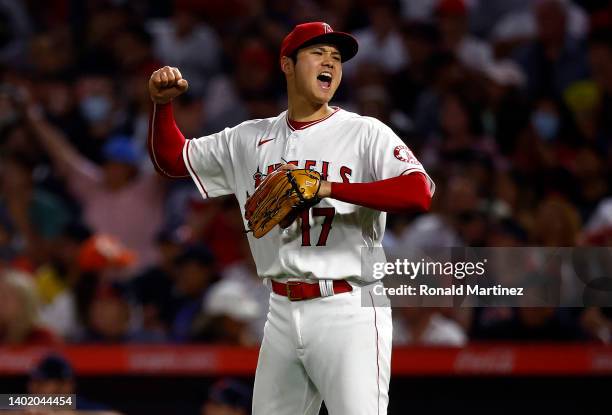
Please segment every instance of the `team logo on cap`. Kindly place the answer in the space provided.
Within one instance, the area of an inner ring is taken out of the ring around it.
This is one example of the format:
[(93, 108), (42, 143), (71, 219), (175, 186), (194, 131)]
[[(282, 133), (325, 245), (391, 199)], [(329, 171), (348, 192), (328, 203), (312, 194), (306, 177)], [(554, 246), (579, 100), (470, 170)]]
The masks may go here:
[(329, 24), (325, 23), (323, 23), (324, 33), (328, 33), (333, 32), (333, 30)]
[(419, 162), (408, 147), (404, 145), (401, 145), (394, 148), (394, 155), (398, 160), (413, 164), (420, 164)]

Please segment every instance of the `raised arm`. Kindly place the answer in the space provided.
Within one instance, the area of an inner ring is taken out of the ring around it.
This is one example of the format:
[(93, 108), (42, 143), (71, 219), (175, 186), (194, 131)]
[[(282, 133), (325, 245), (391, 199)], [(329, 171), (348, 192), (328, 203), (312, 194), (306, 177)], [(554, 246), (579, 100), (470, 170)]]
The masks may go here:
[(156, 170), (162, 175), (169, 178), (180, 178), (189, 176), (183, 159), (182, 153), (185, 142), (185, 138), (178, 128), (174, 119), (171, 101), (188, 89), (188, 82), (182, 78), (180, 71), (176, 68), (166, 66), (156, 71), (151, 75), (148, 86), (153, 105), (149, 127), (148, 142), (148, 149), (151, 160)]
[(26, 117), (28, 125), (43, 147), (51, 159), (58, 173), (64, 177), (78, 194), (80, 189), (85, 189), (93, 185), (101, 184), (102, 178), (102, 170), (95, 164), (82, 155), (73, 147), (64, 133), (47, 121), (42, 112), (37, 109), (33, 105), (29, 105), (26, 111)]

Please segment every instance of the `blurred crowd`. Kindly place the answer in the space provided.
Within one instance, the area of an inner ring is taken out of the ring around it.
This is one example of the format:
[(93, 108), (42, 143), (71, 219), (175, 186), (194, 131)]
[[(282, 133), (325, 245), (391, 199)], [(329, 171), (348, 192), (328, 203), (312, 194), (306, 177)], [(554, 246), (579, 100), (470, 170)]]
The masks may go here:
[[(179, 67), (191, 89), (174, 102), (176, 121), (187, 138), (203, 136), (251, 118), (275, 116), (286, 108), (285, 83), (277, 63), (280, 40), (297, 22), (326, 21), (337, 30), (353, 32), (360, 44), (359, 55), (344, 65), (344, 78), (333, 104), (386, 122), (412, 148), (438, 186), (430, 214), (390, 216), (384, 243), (387, 248), (453, 246), (605, 246), (612, 242), (612, 7), (607, 1), (589, 0), (295, 0), (154, 0), (47, 0), (0, 0), (0, 344), (56, 344), (64, 342), (197, 342), (254, 346), (261, 340), (269, 290), (258, 280), (248, 247), (239, 208), (233, 197), (202, 201), (190, 180), (169, 181), (155, 174), (147, 154), (146, 141), (151, 105), (146, 86), (151, 72), (164, 64)], [(593, 307), (583, 309), (531, 308), (462, 310), (414, 309), (395, 310), (396, 344), (462, 344), (474, 340), (611, 341), (610, 310)]]
[[(69, 360), (60, 354), (54, 353), (43, 354), (35, 363), (28, 375), (24, 391), (29, 394), (42, 395), (64, 395), (72, 409), (64, 408), (32, 408), (23, 412), (19, 411), (11, 413), (29, 415), (70, 415), (86, 413), (92, 415), (121, 415), (109, 407), (108, 403), (90, 399), (83, 391), (74, 369)], [(175, 405), (174, 410), (179, 409), (181, 413), (205, 415), (246, 415), (251, 412), (252, 390), (242, 380), (227, 377), (218, 379), (199, 393), (193, 396), (194, 400)], [(108, 394), (104, 394), (106, 398), (110, 398)], [(132, 401), (128, 405), (133, 405)]]

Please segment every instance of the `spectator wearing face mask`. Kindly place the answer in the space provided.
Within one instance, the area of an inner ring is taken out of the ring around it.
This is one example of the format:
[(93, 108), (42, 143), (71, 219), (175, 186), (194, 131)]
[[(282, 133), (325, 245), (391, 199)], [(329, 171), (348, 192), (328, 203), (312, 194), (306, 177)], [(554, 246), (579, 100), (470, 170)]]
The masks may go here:
[[(537, 181), (541, 181), (554, 172), (561, 174), (568, 170), (574, 156), (574, 149), (576, 136), (573, 132), (572, 124), (568, 123), (567, 112), (562, 103), (550, 96), (542, 96), (534, 102), (529, 118), (529, 123), (519, 136), (516, 143), (513, 156), (513, 164), (523, 175), (535, 177)], [(567, 188), (571, 182), (566, 182)]]
[(559, 112), (554, 103), (545, 99), (540, 101), (534, 112), (531, 114), (531, 123), (535, 133), (540, 140), (547, 142), (553, 141), (557, 138), (559, 131)]
[(71, 193), (82, 205), (84, 221), (95, 232), (108, 234), (118, 239), (137, 254), (138, 261), (134, 264), (133, 271), (155, 262), (157, 253), (155, 246), (155, 233), (160, 227), (162, 221), (165, 190), (155, 172), (143, 172), (139, 169), (140, 155), (129, 137), (121, 136), (112, 137), (103, 146), (104, 163), (100, 166), (91, 162), (76, 150), (61, 131), (52, 126), (33, 105), (27, 110), (27, 120), (29, 126), (51, 159), (55, 168), (66, 182)]

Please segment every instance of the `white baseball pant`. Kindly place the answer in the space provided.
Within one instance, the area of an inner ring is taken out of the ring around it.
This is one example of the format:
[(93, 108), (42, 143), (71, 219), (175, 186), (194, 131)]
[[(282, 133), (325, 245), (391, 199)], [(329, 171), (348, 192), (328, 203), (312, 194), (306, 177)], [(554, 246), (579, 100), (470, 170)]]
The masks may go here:
[(293, 301), (271, 292), (270, 306), (256, 372), (253, 402), (253, 415), (318, 415), (323, 400), (330, 415), (387, 415), (392, 336), (391, 307), (373, 307), (374, 302), (380, 305), (380, 296), (375, 300), (371, 293), (372, 285), (361, 288), (354, 285), (352, 292), (302, 301)]

